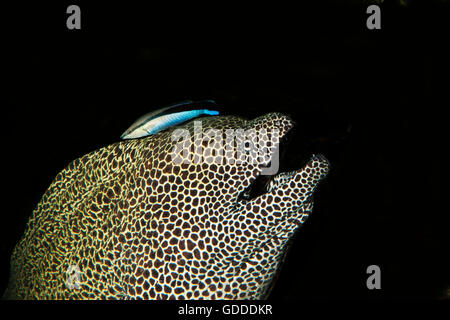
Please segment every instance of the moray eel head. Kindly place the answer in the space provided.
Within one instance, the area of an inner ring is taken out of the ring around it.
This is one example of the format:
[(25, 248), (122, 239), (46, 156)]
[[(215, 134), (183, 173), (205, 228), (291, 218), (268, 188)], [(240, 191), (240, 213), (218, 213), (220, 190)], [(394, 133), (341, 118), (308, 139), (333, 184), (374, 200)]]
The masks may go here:
[[(271, 113), (252, 120), (231, 116), (206, 117), (194, 120), (181, 127), (175, 127), (141, 139), (126, 140), (97, 150), (74, 161), (58, 175), (33, 213), (24, 236), (13, 252), (11, 267), (12, 274), (8, 290), (9, 296), (25, 298), (124, 298), (164, 299), (259, 299), (267, 297), (285, 255), (289, 241), (311, 212), (313, 205), (312, 195), (318, 184), (327, 174), (330, 165), (323, 156), (314, 155), (301, 169), (285, 173), (277, 173), (278, 145), (294, 125), (290, 118), (278, 113)], [(256, 182), (263, 177), (265, 182), (256, 193)]]

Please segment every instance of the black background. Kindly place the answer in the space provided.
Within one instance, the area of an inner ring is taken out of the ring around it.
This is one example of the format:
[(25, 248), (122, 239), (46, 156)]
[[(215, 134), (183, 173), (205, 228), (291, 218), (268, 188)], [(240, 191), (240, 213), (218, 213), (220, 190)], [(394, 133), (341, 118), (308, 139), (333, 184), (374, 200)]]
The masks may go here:
[[(382, 4), (382, 30), (366, 29), (366, 5), (359, 5), (354, 1), (322, 1), (314, 5), (258, 4), (244, 7), (238, 4), (144, 6), (130, 3), (106, 3), (95, 5), (73, 1), (81, 7), (82, 30), (67, 30), (65, 10), (70, 3), (48, 4), (20, 4), (3, 10), (2, 49), (4, 54), (2, 72), (2, 176), (0, 244), (0, 292), (4, 291), (8, 278), (9, 258), (13, 247), (23, 233), (27, 219), (56, 174), (72, 160), (86, 153), (119, 140), (121, 133), (140, 115), (166, 104), (187, 99), (215, 99), (224, 114), (235, 114), (251, 118), (273, 111), (288, 113), (297, 123), (296, 137), (288, 148), (289, 163), (301, 163), (314, 152), (323, 153), (331, 162), (332, 170), (317, 192), (314, 212), (299, 232), (271, 297), (275, 300), (330, 298), (385, 299), (398, 298), (444, 298), (449, 285), (448, 230), (444, 174), (447, 170), (447, 131), (450, 84), (449, 34), (450, 10), (436, 1), (412, 2), (406, 7), (393, 2)], [(380, 265), (382, 290), (366, 289), (366, 267), (372, 264)]]

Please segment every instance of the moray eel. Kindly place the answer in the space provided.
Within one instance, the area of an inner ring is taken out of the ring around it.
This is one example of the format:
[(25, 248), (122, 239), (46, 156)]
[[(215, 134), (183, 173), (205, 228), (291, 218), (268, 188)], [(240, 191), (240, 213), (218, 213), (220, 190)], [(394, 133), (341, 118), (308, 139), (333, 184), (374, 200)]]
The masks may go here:
[[(242, 197), (272, 159), (261, 161), (206, 161), (218, 156), (214, 151), (215, 144), (202, 142), (205, 161), (173, 162), (174, 148), (179, 142), (171, 136), (177, 129), (182, 128), (193, 134), (192, 141), (196, 138), (194, 119), (181, 127), (173, 127), (142, 139), (125, 140), (94, 151), (72, 162), (58, 174), (32, 213), (23, 237), (14, 248), (11, 259), (11, 274), (5, 298), (19, 299), (260, 299), (268, 296), (287, 249), (290, 239), (312, 211), (314, 190), (329, 170), (329, 163), (324, 157), (315, 155), (299, 170), (272, 176), (260, 194), (249, 198)], [(282, 140), (293, 125), (291, 118), (278, 113), (270, 113), (252, 120), (232, 116), (202, 117), (202, 133), (211, 128), (225, 130), (242, 128), (262, 136), (276, 127)], [(268, 150), (273, 158), (278, 143), (266, 134)], [(238, 144), (230, 140), (226, 143), (232, 156)]]

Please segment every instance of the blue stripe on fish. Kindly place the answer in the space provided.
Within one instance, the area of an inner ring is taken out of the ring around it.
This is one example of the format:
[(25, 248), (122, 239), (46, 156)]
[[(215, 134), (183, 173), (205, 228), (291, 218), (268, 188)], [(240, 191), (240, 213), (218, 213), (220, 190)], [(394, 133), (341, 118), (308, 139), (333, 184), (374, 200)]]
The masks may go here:
[(149, 135), (154, 134), (163, 130), (169, 127), (174, 126), (204, 114), (207, 115), (217, 115), (220, 113), (217, 111), (213, 111), (204, 109), (202, 110), (197, 110), (187, 111), (170, 114), (156, 118), (148, 122), (144, 125), (145, 129)]
[(219, 114), (219, 111), (206, 109), (201, 109), (177, 112), (173, 113), (165, 113), (166, 111), (180, 106), (198, 104), (206, 102), (215, 104), (215, 102), (211, 100), (207, 100), (207, 101), (195, 103), (191, 101), (188, 101), (168, 106), (147, 114), (141, 117), (132, 124), (121, 136), (122, 139), (131, 139), (144, 137), (150, 135), (155, 134), (165, 129), (179, 124), (201, 115), (209, 115), (213, 116)]

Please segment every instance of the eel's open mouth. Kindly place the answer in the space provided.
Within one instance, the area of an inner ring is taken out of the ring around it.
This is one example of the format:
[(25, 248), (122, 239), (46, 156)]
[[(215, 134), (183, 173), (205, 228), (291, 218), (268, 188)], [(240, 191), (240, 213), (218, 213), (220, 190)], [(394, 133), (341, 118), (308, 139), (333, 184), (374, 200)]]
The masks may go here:
[[(328, 172), (329, 162), (322, 154), (315, 154), (298, 162), (298, 158), (296, 163), (292, 163), (291, 158), (287, 156), (288, 148), (290, 141), (292, 141), (294, 134), (294, 128), (291, 128), (280, 140), (278, 149), (279, 165), (278, 173), (271, 175), (265, 175), (259, 174), (251, 184), (239, 195), (238, 200), (250, 200), (255, 198), (270, 191), (276, 187), (289, 181), (296, 173), (301, 171), (308, 166), (311, 166), (313, 162), (319, 161), (320, 165), (326, 167)], [(276, 153), (272, 153), (272, 160), (267, 167), (270, 167)]]

